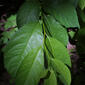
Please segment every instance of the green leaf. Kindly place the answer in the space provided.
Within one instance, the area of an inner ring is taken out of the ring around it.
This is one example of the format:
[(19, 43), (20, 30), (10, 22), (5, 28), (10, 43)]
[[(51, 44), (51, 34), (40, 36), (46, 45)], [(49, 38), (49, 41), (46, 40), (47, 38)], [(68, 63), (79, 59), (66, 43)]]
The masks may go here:
[[(78, 12), (80, 17), (85, 24), (85, 12), (79, 9), (78, 8)], [(82, 22), (81, 21), (81, 23), (82, 23)]]
[(72, 40), (73, 37), (74, 39), (75, 32), (74, 31), (70, 31), (69, 34)]
[(5, 22), (5, 27), (4, 25), (5, 29), (6, 29), (17, 26), (16, 21), (16, 15), (11, 15), (7, 20), (7, 22)]
[(44, 62), (43, 47), (43, 38), (42, 29), (42, 25), (41, 25), (38, 23), (31, 23), (33, 24), (28, 24), (22, 27), (12, 38), (8, 43), (6, 47), (3, 49), (4, 53), (5, 66), (10, 74), (16, 79), (15, 83), (17, 84), (15, 85), (37, 85), (40, 79), (41, 74), (44, 68)]
[[(17, 25), (16, 22), (16, 15), (11, 15), (7, 20), (5, 23), (5, 27), (4, 25), (5, 30), (2, 34), (2, 38), (1, 38), (4, 44), (6, 44), (7, 43), (10, 38), (11, 40), (11, 37), (16, 33), (14, 32), (18, 31)], [(8, 30), (8, 31), (7, 32), (7, 30)]]
[(47, 77), (48, 71), (48, 69), (44, 69), (42, 73), (41, 72), (41, 77), (39, 78), (43, 78)]
[[(78, 32), (76, 36), (76, 37), (78, 41), (76, 44), (77, 48), (78, 54), (83, 55), (81, 54), (85, 54), (85, 39), (84, 41), (85, 37), (85, 27), (83, 28), (81, 28)], [(81, 57), (83, 57), (82, 55)]]
[(79, 0), (70, 0), (70, 2), (72, 2), (75, 7), (77, 7)]
[(82, 10), (84, 10), (85, 6), (85, 0), (79, 0), (79, 5)]
[(39, 21), (40, 9), (40, 5), (38, 1), (27, 1), (29, 2), (25, 2), (21, 7), (18, 12), (17, 17), (17, 24), (19, 28), (25, 24), (33, 22), (38, 22)]
[(12, 39), (11, 38), (16, 32), (17, 30), (18, 32), (18, 28), (13, 28), (15, 29), (11, 29), (10, 31), (4, 31), (2, 34), (3, 37), (1, 38), (4, 44), (5, 44), (10, 40), (8, 39)]
[(53, 16), (53, 18), (54, 16), (56, 20), (61, 24), (67, 28), (72, 27), (72, 28), (76, 27), (80, 28), (77, 15), (76, 10), (76, 8), (71, 4), (67, 2), (68, 3), (65, 2), (63, 2), (59, 4), (55, 3), (49, 4), (49, 2), (47, 7), (47, 4), (44, 8), (45, 12)]
[(52, 69), (49, 77), (49, 78), (44, 81), (44, 85), (57, 85), (57, 81), (56, 76), (53, 70)]
[(56, 39), (49, 37), (47, 37), (46, 42), (47, 47), (54, 57), (55, 58), (70, 66), (71, 66), (71, 62), (69, 53), (68, 52), (67, 48), (65, 48), (65, 46), (60, 42)]
[(51, 59), (51, 64), (56, 73), (60, 75), (59, 76), (60, 80), (65, 84), (63, 85), (71, 85), (71, 75), (69, 70), (67, 66), (59, 60), (55, 59)]
[[(50, 65), (50, 55), (51, 57), (50, 53), (49, 53), (47, 48), (45, 44), (44, 46), (45, 55), (46, 59), (47, 66), (49, 69)], [(48, 44), (49, 44), (49, 43), (48, 42)]]
[(46, 20), (44, 20), (47, 28), (49, 32), (52, 37), (57, 39), (58, 40), (63, 44), (66, 46), (67, 46), (68, 42), (68, 35), (66, 29), (59, 24), (52, 16), (48, 16), (46, 17), (45, 15), (44, 19)]

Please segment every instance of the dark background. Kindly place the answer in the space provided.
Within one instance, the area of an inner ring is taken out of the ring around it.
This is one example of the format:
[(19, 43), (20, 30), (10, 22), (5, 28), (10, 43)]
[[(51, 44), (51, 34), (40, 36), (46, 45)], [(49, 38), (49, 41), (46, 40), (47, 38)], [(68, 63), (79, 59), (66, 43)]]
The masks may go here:
[(0, 0), (0, 16), (3, 14), (7, 13), (8, 14), (12, 13), (16, 13), (21, 4), (26, 0)]

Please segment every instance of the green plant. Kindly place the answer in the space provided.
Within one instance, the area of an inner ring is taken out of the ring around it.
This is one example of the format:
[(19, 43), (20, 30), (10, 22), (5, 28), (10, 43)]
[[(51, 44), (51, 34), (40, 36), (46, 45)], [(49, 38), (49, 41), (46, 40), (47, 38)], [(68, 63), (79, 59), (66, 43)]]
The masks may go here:
[[(76, 8), (78, 4), (78, 0), (26, 0), (25, 2), (20, 8), (17, 15), (17, 25), (19, 29), (11, 38), (9, 42), (7, 42), (7, 44), (4, 49), (3, 48), (4, 54), (5, 66), (8, 71), (15, 80), (15, 85), (39, 85), (37, 84), (46, 85), (61, 85), (62, 83), (65, 85), (71, 85), (71, 74), (69, 69), (71, 66), (71, 61), (69, 53), (67, 49), (67, 45), (69, 41), (69, 37), (68, 34), (67, 30), (70, 28), (74, 29), (75, 28), (80, 28), (77, 15)], [(84, 9), (85, 6), (81, 4), (78, 5), (82, 8), (80, 9)], [(40, 80), (44, 80), (43, 81), (41, 84)], [(69, 35), (71, 35), (73, 37), (71, 33)], [(81, 0), (80, 0), (80, 4), (81, 2)]]
[(4, 32), (2, 34), (3, 38), (2, 36), (1, 40), (5, 45), (8, 41), (9, 40), (10, 40), (13, 35), (14, 35), (16, 31), (18, 31), (17, 25), (16, 22), (16, 15), (14, 15), (10, 16), (7, 20), (8, 21), (3, 23), (5, 24), (4, 27)]

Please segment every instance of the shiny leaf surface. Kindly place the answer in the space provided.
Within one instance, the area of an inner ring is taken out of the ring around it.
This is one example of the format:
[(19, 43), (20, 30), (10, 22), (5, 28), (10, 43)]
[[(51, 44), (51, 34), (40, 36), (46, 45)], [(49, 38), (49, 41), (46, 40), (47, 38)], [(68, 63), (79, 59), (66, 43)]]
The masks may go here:
[(22, 27), (12, 38), (8, 43), (6, 47), (4, 48), (5, 58), (4, 57), (5, 62), (5, 66), (11, 75), (16, 78), (16, 85), (37, 85), (40, 79), (40, 77), (44, 67), (44, 63), (43, 50), (43, 41), (42, 26), (38, 23), (34, 23), (32, 24), (28, 24)]

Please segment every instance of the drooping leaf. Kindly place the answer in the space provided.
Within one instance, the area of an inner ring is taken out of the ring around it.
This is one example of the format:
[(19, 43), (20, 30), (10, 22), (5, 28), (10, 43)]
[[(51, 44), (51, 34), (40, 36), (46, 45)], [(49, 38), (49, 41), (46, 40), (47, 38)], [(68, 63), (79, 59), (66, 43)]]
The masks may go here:
[(79, 0), (79, 5), (82, 10), (84, 10), (85, 6), (85, 0)]
[(39, 0), (35, 1), (35, 0), (30, 1), (32, 0), (25, 2), (21, 7), (18, 12), (17, 17), (17, 23), (18, 27), (20, 27), (24, 25), (25, 24), (33, 22), (38, 22), (39, 20), (40, 9), (40, 5), (38, 1)]
[(57, 85), (57, 79), (55, 74), (53, 70), (52, 69), (49, 77), (49, 78), (44, 81), (44, 85)]
[(4, 54), (5, 66), (6, 67), (8, 71), (11, 75), (12, 76), (16, 78), (16, 82), (15, 80), (16, 85), (37, 85), (40, 79), (40, 77), (44, 67), (44, 63), (43, 50), (43, 41), (42, 26), (38, 23), (31, 23), (33, 24), (28, 24), (22, 27), (12, 38), (8, 43), (6, 47), (2, 50), (4, 50)]
[(49, 3), (46, 5), (44, 7), (45, 12), (55, 17), (56, 20), (61, 24), (67, 28), (72, 27), (72, 28), (76, 27), (80, 28), (77, 15), (76, 10), (76, 8), (70, 3), (67, 2), (69, 1), (65, 2), (61, 2), (60, 4), (56, 3)]
[(53, 54), (54, 58), (55, 58), (70, 66), (71, 66), (71, 63), (70, 56), (66, 47), (60, 42), (56, 39), (49, 37), (47, 37), (46, 42), (47, 47), (52, 54)]
[(71, 85), (71, 75), (69, 70), (67, 66), (59, 60), (55, 59), (50, 59), (52, 60), (51, 63), (53, 68), (58, 75), (59, 73), (59, 76), (58, 76), (63, 83), (65, 85)]
[(59, 24), (52, 16), (48, 16), (46, 17), (45, 15), (44, 19), (46, 20), (44, 20), (47, 28), (49, 32), (52, 37), (57, 39), (58, 40), (63, 44), (66, 46), (68, 43), (68, 35), (66, 29)]

